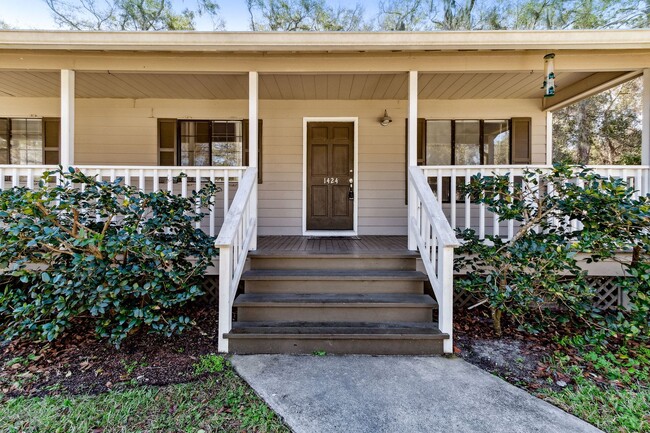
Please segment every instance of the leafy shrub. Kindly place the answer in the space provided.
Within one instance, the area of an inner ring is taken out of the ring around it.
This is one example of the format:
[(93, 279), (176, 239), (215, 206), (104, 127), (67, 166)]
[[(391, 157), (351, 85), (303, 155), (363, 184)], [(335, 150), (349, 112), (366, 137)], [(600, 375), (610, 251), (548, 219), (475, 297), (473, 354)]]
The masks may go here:
[(91, 321), (98, 335), (117, 345), (129, 334), (141, 328), (166, 334), (182, 331), (191, 320), (178, 312), (179, 308), (203, 294), (198, 283), (216, 253), (212, 239), (193, 225), (205, 216), (196, 210), (197, 203), (206, 208), (218, 188), (211, 183), (187, 199), (164, 191), (147, 193), (121, 183), (121, 178), (112, 182), (100, 181), (72, 169), (68, 173), (60, 169), (53, 172), (46, 172), (35, 190), (19, 187), (0, 191), (0, 271), (0, 330), (5, 339), (26, 338), (54, 340), (80, 321)]
[(209, 373), (213, 374), (218, 373), (224, 371), (226, 365), (226, 361), (224, 357), (220, 355), (212, 354), (207, 354), (199, 357), (199, 361), (193, 365), (194, 369), (194, 374), (198, 376), (205, 373)]
[[(467, 270), (467, 278), (458, 282), (459, 286), (485, 299), (490, 308), (496, 334), (501, 335), (501, 317), (505, 312), (525, 327), (533, 330), (546, 321), (564, 321), (577, 318), (590, 322), (599, 329), (624, 333), (631, 336), (647, 335), (649, 306), (648, 245), (650, 226), (650, 199), (646, 197), (634, 198), (634, 189), (623, 180), (605, 178), (588, 169), (557, 164), (550, 172), (527, 170), (521, 183), (511, 184), (508, 175), (474, 176), (464, 190), (477, 203), (482, 203), (502, 221), (513, 219), (521, 226), (511, 241), (488, 235), (484, 241), (472, 230), (459, 231), (459, 236), (464, 242), (456, 261), (456, 268)], [(579, 265), (578, 253), (587, 254), (587, 262), (615, 258), (617, 251), (631, 250), (635, 253), (633, 263), (624, 263), (629, 275), (622, 280), (635, 303), (632, 312), (623, 312), (603, 318), (591, 305), (595, 294), (585, 280), (586, 274)], [(580, 231), (573, 223), (582, 222)]]

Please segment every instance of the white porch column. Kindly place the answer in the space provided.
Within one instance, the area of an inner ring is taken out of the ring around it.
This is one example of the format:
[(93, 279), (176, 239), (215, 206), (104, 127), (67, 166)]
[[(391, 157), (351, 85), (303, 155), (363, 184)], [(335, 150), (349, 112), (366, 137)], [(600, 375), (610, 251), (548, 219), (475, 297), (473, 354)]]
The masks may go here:
[(60, 100), (61, 104), (60, 121), (60, 164), (65, 168), (74, 165), (74, 141), (75, 119), (75, 70), (61, 70), (61, 95)]
[[(258, 91), (259, 81), (258, 72), (254, 71), (249, 71), (249, 128), (248, 135), (249, 167), (258, 167), (258, 121), (259, 117), (258, 110)], [(253, 204), (252, 209), (252, 217), (256, 220), (255, 231), (251, 241), (250, 250), (257, 250), (257, 236), (258, 228), (257, 224), (258, 206), (258, 186), (256, 181), (251, 194), (251, 199)]]
[(641, 164), (646, 165), (650, 165), (650, 69), (643, 69), (643, 93), (641, 97), (641, 111), (643, 120), (641, 138)]
[[(407, 154), (408, 158), (407, 162), (409, 167), (417, 165), (417, 141), (418, 101), (418, 71), (409, 71), (408, 104), (408, 150)], [(415, 190), (408, 178), (407, 172), (408, 192), (408, 219), (407, 223), (408, 233), (408, 249), (413, 251), (417, 249), (417, 244), (415, 238), (411, 232), (410, 227), (410, 223), (411, 217), (417, 214), (417, 209), (415, 195)]]
[(547, 111), (546, 114), (546, 165), (553, 165), (553, 115), (551, 111)]

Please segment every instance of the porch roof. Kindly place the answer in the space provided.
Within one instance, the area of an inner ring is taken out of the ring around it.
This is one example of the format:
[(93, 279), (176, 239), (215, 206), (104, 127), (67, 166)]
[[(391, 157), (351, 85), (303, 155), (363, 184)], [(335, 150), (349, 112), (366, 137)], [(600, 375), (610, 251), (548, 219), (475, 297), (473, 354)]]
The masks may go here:
[(650, 30), (636, 30), (572, 30), (550, 31), (482, 31), (434, 32), (186, 32), (102, 32), (13, 30), (0, 32), (0, 49), (20, 50), (119, 51), (190, 52), (356, 52), (407, 51), (471, 51), (496, 50), (609, 50), (650, 49)]

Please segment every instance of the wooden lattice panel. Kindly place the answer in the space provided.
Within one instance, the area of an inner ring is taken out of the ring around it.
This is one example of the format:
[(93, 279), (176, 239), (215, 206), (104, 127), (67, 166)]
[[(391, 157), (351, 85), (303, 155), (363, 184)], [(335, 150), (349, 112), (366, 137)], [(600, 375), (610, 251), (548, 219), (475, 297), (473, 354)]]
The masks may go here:
[[(594, 306), (600, 309), (609, 309), (624, 305), (625, 301), (624, 293), (617, 281), (617, 277), (606, 277), (588, 277), (588, 284), (593, 289), (595, 294), (594, 301)], [(454, 308), (467, 308), (479, 301), (477, 297), (470, 293), (464, 290), (456, 289), (454, 299)]]
[(594, 290), (595, 294), (594, 304), (597, 308), (604, 309), (614, 308), (623, 304), (623, 292), (616, 281), (616, 277), (588, 277), (588, 283)]
[(218, 305), (219, 293), (218, 287), (219, 279), (218, 275), (205, 275), (201, 285), (202, 289), (205, 293), (204, 297), (208, 303)]

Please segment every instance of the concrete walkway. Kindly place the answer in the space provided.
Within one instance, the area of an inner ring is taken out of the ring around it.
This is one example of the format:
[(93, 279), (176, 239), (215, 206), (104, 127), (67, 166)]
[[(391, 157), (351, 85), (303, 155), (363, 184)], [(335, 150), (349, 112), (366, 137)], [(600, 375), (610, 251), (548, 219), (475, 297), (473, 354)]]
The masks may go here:
[(601, 431), (549, 404), (462, 360), (436, 357), (307, 356), (272, 355), (233, 356), (232, 363), (238, 372), (296, 433), (416, 433), (420, 432), (471, 433), (504, 432), (593, 433)]

